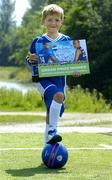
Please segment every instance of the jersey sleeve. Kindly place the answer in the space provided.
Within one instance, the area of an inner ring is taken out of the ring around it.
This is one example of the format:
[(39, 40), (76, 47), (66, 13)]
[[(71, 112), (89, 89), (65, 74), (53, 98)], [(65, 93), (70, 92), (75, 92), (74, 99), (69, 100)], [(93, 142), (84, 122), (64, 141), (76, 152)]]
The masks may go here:
[[(32, 41), (29, 51), (30, 49), (30, 53), (36, 53), (35, 42), (36, 44), (37, 38), (36, 38)], [(30, 56), (26, 56), (26, 60), (28, 67), (30, 67), (31, 69), (32, 65), (32, 64), (29, 57)]]
[(35, 42), (36, 44), (37, 39), (38, 38), (34, 39), (32, 43), (31, 44), (30, 49), (30, 53), (36, 53)]

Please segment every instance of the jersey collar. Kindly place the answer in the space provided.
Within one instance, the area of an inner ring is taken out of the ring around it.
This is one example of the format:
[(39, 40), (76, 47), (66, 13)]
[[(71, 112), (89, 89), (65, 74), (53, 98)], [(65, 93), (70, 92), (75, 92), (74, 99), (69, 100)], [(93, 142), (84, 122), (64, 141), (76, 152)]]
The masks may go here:
[(46, 32), (44, 35), (45, 36), (47, 40), (55, 42), (59, 40), (60, 38), (61, 40), (62, 35), (60, 32), (59, 36), (55, 39), (53, 39), (48, 36)]

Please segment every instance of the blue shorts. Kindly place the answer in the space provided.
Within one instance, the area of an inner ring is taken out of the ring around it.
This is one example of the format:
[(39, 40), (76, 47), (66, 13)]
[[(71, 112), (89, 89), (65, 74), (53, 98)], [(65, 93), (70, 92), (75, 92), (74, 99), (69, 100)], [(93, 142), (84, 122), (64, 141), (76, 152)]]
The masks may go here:
[[(37, 84), (38, 89), (42, 96), (44, 100), (46, 107), (48, 113), (49, 111), (49, 109), (54, 96), (57, 92), (62, 92), (64, 94), (65, 87), (63, 86), (62, 85), (59, 89), (59, 83), (57, 88), (57, 85), (52, 82), (51, 80), (47, 79), (41, 79)], [(60, 117), (61, 117), (64, 111), (64, 103), (62, 103), (62, 106), (60, 112)]]

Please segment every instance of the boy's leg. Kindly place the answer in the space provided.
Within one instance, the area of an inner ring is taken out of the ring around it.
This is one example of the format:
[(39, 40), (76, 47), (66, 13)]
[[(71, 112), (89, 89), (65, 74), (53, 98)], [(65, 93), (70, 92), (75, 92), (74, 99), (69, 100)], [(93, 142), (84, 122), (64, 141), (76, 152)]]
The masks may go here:
[(64, 94), (61, 92), (57, 92), (54, 96), (50, 106), (49, 113), (49, 121), (50, 127), (56, 128), (57, 129), (58, 120), (60, 115), (60, 112), (63, 100), (64, 100)]
[(49, 127), (48, 138), (48, 142), (46, 143), (51, 143), (58, 142), (62, 140), (62, 137), (61, 136), (57, 134), (57, 127), (59, 118), (62, 105), (62, 103), (64, 99), (64, 94), (62, 92), (58, 92), (54, 95), (49, 111)]
[(49, 119), (48, 121), (49, 117), (48, 113), (46, 113), (46, 123), (44, 135), (44, 145), (46, 145), (48, 137), (49, 124)]
[[(58, 123), (59, 116), (61, 116), (64, 110), (64, 106), (62, 104), (64, 97), (64, 85), (63, 88), (59, 89), (57, 87), (55, 84), (51, 83), (51, 81), (44, 79), (42, 80), (37, 84), (38, 88), (38, 89), (42, 95), (44, 99), (45, 104), (47, 109), (47, 111), (49, 115), (49, 123), (50, 129), (49, 127), (49, 132), (48, 134), (52, 133), (52, 136), (55, 136), (55, 141), (60, 142), (62, 138), (58, 135), (57, 134), (57, 121)], [(50, 140), (46, 141), (49, 143), (54, 143), (54, 139), (53, 142), (50, 141)]]
[(46, 145), (48, 138), (48, 136), (49, 124), (46, 123), (44, 135), (44, 145)]

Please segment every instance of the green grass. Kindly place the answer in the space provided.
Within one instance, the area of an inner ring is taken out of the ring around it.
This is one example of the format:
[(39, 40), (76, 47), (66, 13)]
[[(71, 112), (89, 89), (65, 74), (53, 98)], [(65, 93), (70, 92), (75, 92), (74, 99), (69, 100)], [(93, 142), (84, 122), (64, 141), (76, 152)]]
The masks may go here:
[[(84, 89), (80, 87), (82, 86), (78, 85), (73, 89), (71, 90), (72, 89), (67, 89), (67, 93), (66, 108), (69, 112), (70, 111), (74, 109), (76, 113), (77, 112), (96, 112), (94, 113), (103, 112), (111, 112), (112, 110), (111, 106), (110, 104), (106, 104), (105, 101), (105, 100), (102, 94), (95, 89), (94, 88), (92, 92), (89, 91), (89, 89)], [(98, 97), (99, 95), (99, 99)]]
[[(15, 150), (11, 151), (0, 151), (1, 161), (0, 165), (1, 173), (0, 178), (3, 180), (40, 180), (63, 180), (61, 179), (68, 180), (112, 180), (112, 165), (111, 156), (112, 150), (77, 150), (73, 149), (75, 150), (69, 151), (69, 159), (67, 163), (63, 168), (59, 169), (52, 170), (45, 167), (41, 165), (41, 150), (25, 150), (19, 151)], [(35, 133), (16, 133), (14, 134), (0, 134), (0, 138), (1, 142), (0, 144), (1, 148), (22, 148), (43, 147), (43, 135)], [(63, 144), (67, 147), (94, 147), (99, 147), (100, 144), (111, 144), (111, 134), (86, 134), (72, 133), (67, 134), (62, 134), (63, 138)]]
[(18, 68), (14, 67), (0, 67), (0, 81), (9, 81), (13, 79), (12, 77), (11, 79), (11, 74), (16, 72)]
[(0, 124), (11, 123), (22, 123), (29, 122), (27, 123), (34, 122), (38, 122), (46, 119), (45, 118), (44, 116), (32, 115), (23, 115), (25, 116), (21, 115), (8, 115), (10, 116), (5, 115), (1, 115), (0, 118)]
[[(67, 113), (68, 112), (96, 112), (94, 113), (101, 112), (112, 112), (112, 110), (111, 101), (109, 105), (105, 103), (105, 99), (101, 93), (94, 89), (91, 93), (88, 89), (84, 89), (79, 85), (72, 89), (67, 88), (67, 96), (65, 104)], [(22, 92), (20, 92), (15, 89), (11, 89), (9, 90), (4, 88), (0, 88), (0, 111), (26, 111), (35, 111), (45, 110), (44, 103), (42, 100), (41, 96), (37, 90), (38, 89), (33, 89), (28, 91), (27, 93), (23, 95)], [(6, 81), (21, 82), (25, 83), (30, 82), (31, 84), (31, 72), (27, 69), (29, 68), (5, 67), (0, 67), (0, 81)]]
[(36, 112), (38, 108), (38, 111), (43, 110), (45, 109), (44, 105), (44, 101), (43, 103), (42, 98), (38, 91), (35, 89), (29, 90), (27, 93), (23, 94), (19, 91), (15, 89), (12, 89), (0, 88), (0, 110), (3, 111), (7, 111), (5, 110), (12, 111), (29, 111), (29, 110), (31, 111), (36, 110)]
[(20, 82), (24, 82), (22, 83), (27, 82), (29, 82), (30, 81), (31, 83), (31, 73), (28, 69), (28, 68), (23, 67), (25, 68), (19, 67), (0, 67), (0, 81), (7, 81)]
[[(112, 109), (110, 104), (106, 104), (105, 101), (105, 100), (101, 93), (99, 93), (99, 98), (96, 96), (98, 96), (97, 94), (98, 92), (94, 90), (94, 91), (90, 93), (89, 91), (83, 89), (79, 86), (76, 86), (75, 88), (71, 90), (68, 87), (67, 90), (67, 95), (65, 103), (66, 111), (69, 112), (96, 112), (94, 113), (101, 112), (112, 112)], [(26, 111), (36, 111), (45, 110), (44, 101), (43, 103), (42, 98), (39, 92), (35, 89), (29, 90), (27, 93), (23, 94), (15, 89), (11, 89), (9, 90), (5, 88), (0, 88), (0, 110), (3, 111)]]

